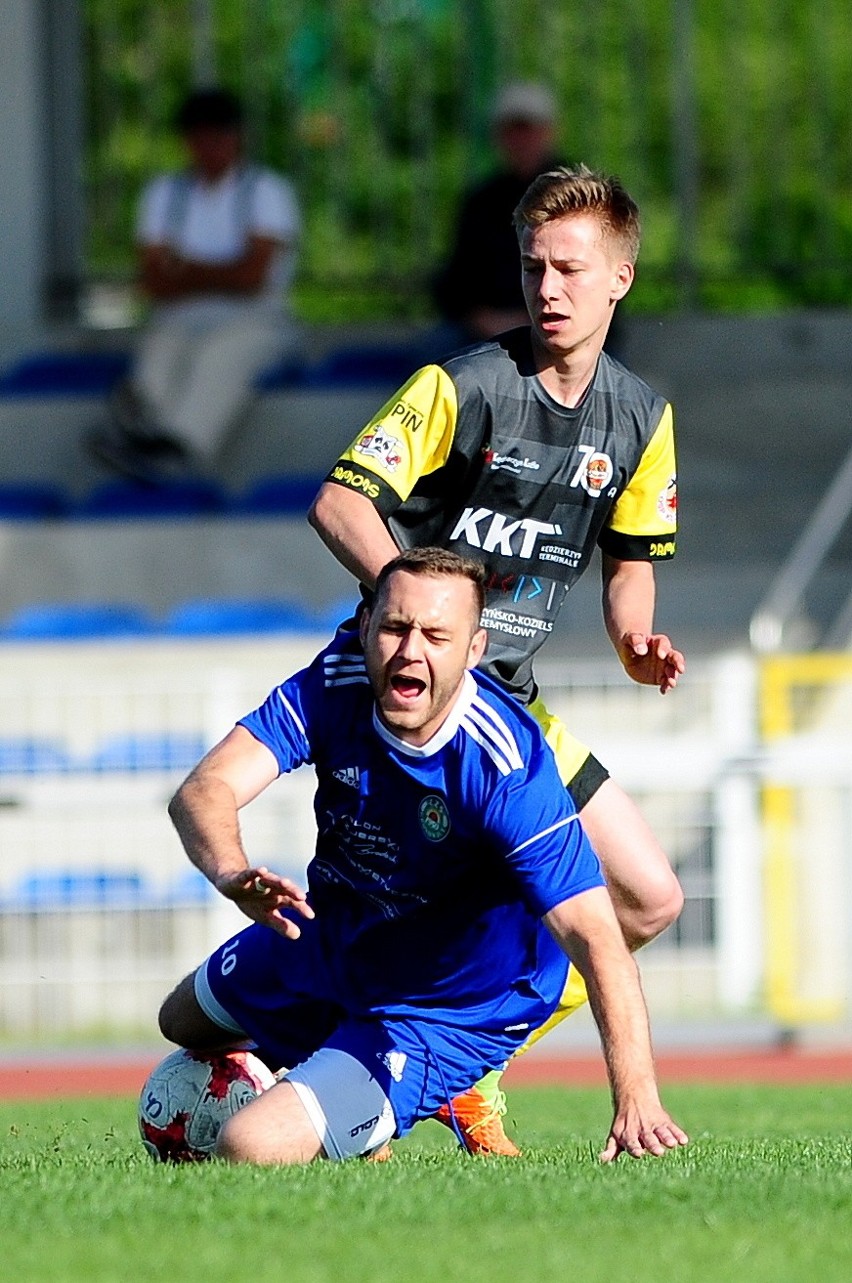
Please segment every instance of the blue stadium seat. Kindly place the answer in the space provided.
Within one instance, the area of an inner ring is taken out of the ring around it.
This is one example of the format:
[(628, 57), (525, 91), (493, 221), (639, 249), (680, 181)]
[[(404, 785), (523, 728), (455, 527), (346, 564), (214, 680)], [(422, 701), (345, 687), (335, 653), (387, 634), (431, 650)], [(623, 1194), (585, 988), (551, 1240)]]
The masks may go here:
[(85, 764), (86, 769), (97, 772), (188, 771), (198, 763), (208, 747), (202, 737), (191, 733), (177, 734), (130, 734), (111, 737), (95, 750)]
[(23, 878), (12, 898), (14, 905), (25, 909), (64, 908), (133, 907), (151, 900), (141, 873), (133, 872), (118, 872), (98, 870), (59, 870), (31, 873)]
[(102, 395), (108, 392), (128, 371), (131, 358), (128, 352), (40, 352), (23, 357), (0, 373), (0, 397)]
[(282, 390), (303, 384), (306, 376), (306, 365), (304, 359), (297, 356), (289, 356), (272, 364), (259, 373), (255, 381), (255, 388), (261, 392)]
[(104, 602), (100, 603), (35, 603), (19, 607), (0, 628), (0, 639), (9, 641), (30, 640), (88, 639), (150, 635), (154, 630), (154, 624), (140, 607), (129, 604)]
[(288, 476), (283, 475), (263, 479), (255, 483), (241, 495), (232, 500), (230, 507), (233, 512), (245, 515), (292, 514), (305, 515), (323, 481), (323, 477)]
[(305, 380), (306, 386), (317, 387), (365, 386), (387, 384), (395, 388), (405, 382), (414, 372), (420, 362), (411, 347), (387, 345), (356, 345), (333, 350), (306, 371)]
[(197, 869), (187, 868), (173, 881), (163, 897), (164, 902), (183, 904), (187, 903), (196, 904), (215, 901), (217, 897), (217, 893), (210, 882)]
[(315, 631), (315, 623), (309, 610), (300, 603), (284, 600), (235, 600), (199, 599), (181, 603), (168, 614), (163, 627), (165, 632), (181, 635), (264, 634), (270, 633)]
[(317, 630), (331, 637), (342, 624), (353, 621), (361, 599), (350, 597), (338, 599), (316, 609), (313, 613), (314, 620)]
[(16, 737), (0, 737), (0, 775), (9, 774), (23, 774), (27, 775), (65, 773), (71, 769), (71, 760), (59, 741), (26, 736)]
[(71, 505), (68, 497), (61, 488), (44, 483), (33, 482), (0, 484), (0, 520), (32, 520), (55, 519), (67, 516)]
[(128, 481), (107, 482), (98, 487), (76, 505), (72, 512), (73, 516), (85, 518), (144, 518), (196, 516), (224, 512), (227, 506), (226, 496), (222, 488), (212, 481), (197, 479), (170, 482), (155, 486), (148, 486)]

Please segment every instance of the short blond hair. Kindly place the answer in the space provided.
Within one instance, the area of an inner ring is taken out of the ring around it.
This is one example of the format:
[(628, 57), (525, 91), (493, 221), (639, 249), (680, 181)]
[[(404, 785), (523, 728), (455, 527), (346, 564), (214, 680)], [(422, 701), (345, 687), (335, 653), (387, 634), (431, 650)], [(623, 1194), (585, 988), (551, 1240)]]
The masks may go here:
[(538, 227), (566, 215), (590, 213), (598, 219), (602, 236), (622, 255), (632, 263), (636, 262), (640, 246), (641, 230), (638, 207), (619, 179), (594, 172), (583, 164), (573, 168), (562, 167), (539, 175), (529, 186), (514, 212), (513, 221), (519, 239), (525, 229)]

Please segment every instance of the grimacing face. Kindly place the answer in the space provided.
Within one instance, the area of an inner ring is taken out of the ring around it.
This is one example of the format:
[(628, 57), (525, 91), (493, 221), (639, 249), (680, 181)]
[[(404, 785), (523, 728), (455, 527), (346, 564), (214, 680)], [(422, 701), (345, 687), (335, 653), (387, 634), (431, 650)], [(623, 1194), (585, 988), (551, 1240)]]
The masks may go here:
[(633, 281), (634, 268), (602, 234), (598, 218), (590, 212), (565, 215), (536, 227), (523, 228), (520, 238), (523, 291), (533, 330), (534, 341), (556, 361), (602, 343), (617, 301), (627, 293)]
[(484, 652), (487, 634), (478, 624), (474, 585), (464, 576), (417, 574), (399, 570), (392, 573), (370, 611), (363, 615), (361, 629), (367, 668), (381, 722), (398, 738), (419, 747), (427, 742), (441, 726), (460, 691), (466, 669), (475, 667)]

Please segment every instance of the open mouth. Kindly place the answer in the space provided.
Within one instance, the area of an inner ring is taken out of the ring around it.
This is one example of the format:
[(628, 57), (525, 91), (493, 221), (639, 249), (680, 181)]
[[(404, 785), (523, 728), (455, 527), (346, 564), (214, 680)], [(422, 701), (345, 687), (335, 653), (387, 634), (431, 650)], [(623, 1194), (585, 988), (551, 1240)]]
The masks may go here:
[(396, 673), (391, 679), (390, 685), (395, 694), (405, 700), (414, 700), (426, 690), (426, 683), (421, 679)]

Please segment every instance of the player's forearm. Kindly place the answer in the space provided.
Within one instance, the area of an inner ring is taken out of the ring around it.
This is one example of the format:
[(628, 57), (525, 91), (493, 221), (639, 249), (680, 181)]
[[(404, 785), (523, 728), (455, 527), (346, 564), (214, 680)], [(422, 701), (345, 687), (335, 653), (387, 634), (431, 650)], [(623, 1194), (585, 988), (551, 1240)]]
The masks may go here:
[(650, 1095), (657, 1097), (657, 1089), (647, 1011), (635, 960), (625, 949), (617, 959), (611, 956), (595, 958), (593, 953), (579, 965), (580, 971), (585, 966), (585, 978), (591, 1008), (599, 1031), (614, 1103), (617, 1107), (628, 1099)]
[(632, 634), (640, 634), (646, 637), (653, 633), (655, 601), (655, 582), (653, 566), (648, 562), (622, 562), (605, 556), (603, 562), (602, 604), (604, 622), (607, 633), (616, 651), (621, 657), (624, 638)]
[(598, 1028), (613, 1097), (616, 1107), (631, 1099), (658, 1098), (647, 1010), (635, 961), (627, 949), (613, 913), (610, 922), (608, 910), (595, 922), (595, 915), (585, 914), (579, 925), (568, 921), (559, 906), (544, 919), (550, 930), (585, 979), (591, 1008)]
[(320, 490), (308, 514), (309, 522), (326, 546), (339, 562), (367, 587), (374, 587), (377, 575), (384, 565), (398, 554), (399, 550), (380, 515), (369, 500), (333, 483), (326, 483)]
[(230, 786), (219, 780), (191, 775), (170, 800), (168, 812), (189, 859), (216, 887), (221, 880), (248, 868), (248, 862), (240, 837), (236, 800)]

